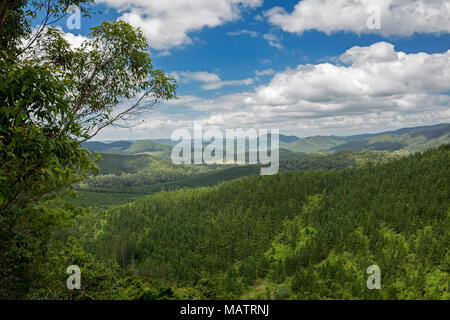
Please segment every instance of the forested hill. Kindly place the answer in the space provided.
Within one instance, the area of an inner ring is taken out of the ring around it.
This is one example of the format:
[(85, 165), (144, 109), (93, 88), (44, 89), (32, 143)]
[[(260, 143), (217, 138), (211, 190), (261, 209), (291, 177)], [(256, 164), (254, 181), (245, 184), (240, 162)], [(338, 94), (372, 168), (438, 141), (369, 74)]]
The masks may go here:
[[(256, 175), (260, 174), (260, 165), (252, 165), (239, 166), (233, 165), (175, 165), (169, 161), (145, 154), (134, 155), (102, 154), (102, 161), (98, 162), (101, 173), (97, 176), (91, 176), (75, 187), (78, 191), (78, 197), (74, 200), (76, 204), (87, 207), (103, 207), (131, 202), (144, 195), (166, 190), (212, 186), (225, 181), (229, 181), (240, 177)], [(385, 152), (367, 151), (346, 151), (333, 154), (315, 155), (284, 153), (279, 165), (279, 171), (288, 171), (353, 168), (370, 163), (377, 163), (389, 161), (394, 158)]]
[[(280, 147), (280, 153), (282, 157), (289, 156), (289, 151), (291, 153), (332, 153), (342, 151), (372, 150), (379, 151), (396, 152), (400, 154), (407, 154), (428, 149), (437, 147), (442, 144), (446, 143), (450, 143), (450, 123), (437, 124), (439, 125), (404, 128), (394, 131), (389, 131), (372, 134), (365, 134), (350, 136), (314, 136), (301, 139), (294, 136), (286, 136), (281, 134), (279, 137)], [(164, 159), (170, 159), (172, 147), (179, 143), (166, 139), (154, 139), (156, 140), (123, 141), (119, 141), (107, 143), (101, 142), (91, 141), (83, 143), (83, 147), (92, 150), (102, 153), (135, 155), (136, 154), (146, 154), (158, 157)], [(204, 142), (204, 147), (209, 143)]]
[(353, 141), (338, 145), (328, 150), (332, 152), (347, 150), (382, 150), (392, 152), (397, 152), (410, 153), (419, 151), (423, 151), (429, 148), (433, 148), (445, 143), (450, 143), (450, 124), (429, 127), (409, 128), (409, 130), (403, 129), (396, 132), (382, 135), (358, 141)]
[[(450, 237), (449, 181), (450, 145), (444, 145), (437, 149), (419, 153), (387, 163), (339, 171), (311, 171), (282, 173), (274, 176), (258, 176), (242, 178), (213, 187), (162, 192), (130, 204), (104, 211), (94, 212), (78, 219), (72, 228), (58, 237), (75, 236), (86, 250), (105, 259), (113, 259), (124, 268), (162, 285), (170, 286), (178, 298), (248, 298), (349, 299), (353, 298), (414, 299), (449, 299)], [(368, 290), (366, 269), (372, 265), (377, 265), (381, 268), (382, 290)]]
[(446, 143), (450, 143), (450, 124), (443, 124), (408, 128), (404, 128), (394, 131), (390, 131), (373, 134), (365, 134), (345, 137), (331, 136), (316, 136), (302, 139), (283, 146), (291, 151), (308, 153), (321, 152), (331, 153), (340, 151), (357, 150), (372, 150), (394, 152), (405, 154), (411, 153), (437, 147), (442, 144)]
[(89, 141), (82, 144), (82, 147), (91, 150), (96, 151), (100, 153), (111, 154), (117, 154), (126, 155), (145, 154), (152, 155), (164, 159), (170, 159), (172, 147), (167, 145), (163, 144), (150, 140), (143, 140), (134, 142), (126, 141), (119, 141), (108, 143), (99, 142), (93, 141)]

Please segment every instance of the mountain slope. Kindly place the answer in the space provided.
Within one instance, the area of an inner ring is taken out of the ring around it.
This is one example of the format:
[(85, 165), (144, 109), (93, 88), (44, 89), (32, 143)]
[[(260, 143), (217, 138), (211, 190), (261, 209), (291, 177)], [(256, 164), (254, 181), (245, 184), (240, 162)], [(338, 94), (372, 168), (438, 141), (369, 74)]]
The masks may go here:
[[(280, 134), (280, 148), (285, 150), (284, 155), (287, 150), (297, 153), (335, 152), (346, 150), (368, 150), (389, 151), (391, 152), (401, 150), (407, 153), (426, 150), (428, 148), (433, 148), (449, 141), (450, 124), (444, 124), (429, 126), (424, 126), (408, 128), (404, 128), (394, 131), (389, 131), (373, 134), (364, 134), (345, 137), (333, 136), (315, 136), (302, 139), (295, 136), (288, 136)], [(156, 140), (122, 141), (110, 143), (95, 142), (95, 141), (83, 143), (83, 147), (103, 153), (126, 154), (150, 154), (165, 159), (170, 159), (170, 154), (172, 147), (179, 143), (164, 139), (154, 139)], [(204, 146), (209, 145), (205, 141)]]
[(129, 148), (125, 150), (126, 153), (131, 154), (143, 154), (143, 153), (152, 155), (160, 157), (166, 159), (170, 159), (170, 156), (172, 148), (171, 146), (165, 145), (149, 140), (142, 140), (133, 143)]
[(83, 142), (82, 147), (84, 148), (101, 153), (108, 153), (121, 154), (125, 153), (125, 150), (129, 148), (132, 144), (132, 142), (126, 141), (120, 141), (109, 143), (100, 142), (94, 141)]
[(449, 143), (450, 141), (450, 124), (431, 127), (412, 128), (399, 130), (396, 134), (386, 134), (358, 141), (353, 141), (345, 143), (329, 149), (329, 151), (334, 152), (348, 150), (373, 150), (394, 152), (395, 151), (406, 152), (411, 153), (437, 147), (442, 144)]
[(126, 155), (145, 154), (152, 155), (164, 159), (170, 159), (172, 147), (168, 145), (159, 143), (151, 140), (140, 140), (135, 142), (125, 141), (121, 141), (109, 143), (90, 141), (83, 143), (82, 147), (87, 149), (101, 153), (118, 154)]
[[(256, 298), (305, 299), (448, 299), (448, 269), (450, 237), (448, 186), (449, 182), (450, 145), (438, 149), (416, 154), (385, 164), (341, 171), (309, 171), (243, 178), (214, 187), (158, 193), (131, 204), (81, 217), (68, 233), (80, 239), (86, 249), (100, 256), (113, 258), (121, 265), (161, 284), (185, 288), (177, 292), (181, 298), (236, 298), (256, 294)], [(376, 264), (382, 269), (382, 290), (366, 290), (367, 267)], [(258, 290), (260, 282), (265, 282), (264, 291)]]
[(299, 140), (284, 146), (285, 148), (294, 152), (310, 153), (323, 152), (331, 148), (345, 143), (345, 141), (332, 137), (319, 136), (311, 137)]
[[(92, 177), (77, 186), (78, 196), (74, 203), (86, 207), (104, 207), (131, 202), (145, 195), (161, 191), (210, 186), (242, 177), (248, 176), (259, 175), (261, 170), (260, 165), (226, 166), (176, 166), (164, 160), (147, 155), (124, 155), (102, 154), (103, 161), (99, 162), (100, 175)], [(353, 168), (368, 164), (384, 163), (394, 158), (385, 152), (363, 151), (340, 152), (335, 154), (315, 155), (298, 154), (281, 149), (279, 171), (328, 170), (335, 170)]]
[(336, 137), (336, 138), (349, 142), (363, 140), (380, 136), (387, 135), (397, 135), (414, 134), (430, 132), (438, 131), (448, 126), (448, 123), (439, 124), (428, 126), (423, 126), (404, 128), (392, 131), (386, 131), (373, 134), (365, 134), (349, 136), (340, 137)]

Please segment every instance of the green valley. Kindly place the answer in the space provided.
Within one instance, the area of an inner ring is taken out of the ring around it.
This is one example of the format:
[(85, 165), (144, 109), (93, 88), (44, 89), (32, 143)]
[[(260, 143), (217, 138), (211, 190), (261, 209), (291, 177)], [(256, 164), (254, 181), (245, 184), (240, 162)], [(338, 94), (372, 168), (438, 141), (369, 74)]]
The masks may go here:
[[(190, 299), (197, 298), (324, 299), (448, 299), (449, 225), (449, 201), (448, 194), (450, 151), (449, 145), (386, 163), (339, 171), (310, 171), (286, 173), (266, 177), (260, 176), (246, 177), (212, 187), (158, 193), (122, 206), (94, 212), (78, 219), (70, 229), (58, 235), (59, 240), (74, 236), (88, 252), (107, 260), (111, 259), (127, 270), (159, 286), (170, 286), (177, 297)], [(383, 291), (369, 291), (365, 286), (365, 269), (372, 264), (380, 265), (383, 277)]]
[[(449, 0), (378, 0), (368, 7), (367, 0), (297, 0), (283, 1), (245, 0), (0, 0), (0, 301), (3, 313), (19, 316), (22, 311), (63, 316), (69, 313), (94, 316), (78, 307), (98, 305), (97, 311), (123, 311), (126, 316), (143, 311), (152, 319), (288, 319), (301, 316), (308, 306), (315, 317), (341, 306), (351, 300), (427, 300), (450, 302), (450, 47)], [(135, 301), (131, 303), (54, 303), (65, 310), (38, 310), (54, 306), (31, 301)], [(397, 312), (415, 311), (409, 304)], [(376, 309), (370, 301), (364, 311)]]

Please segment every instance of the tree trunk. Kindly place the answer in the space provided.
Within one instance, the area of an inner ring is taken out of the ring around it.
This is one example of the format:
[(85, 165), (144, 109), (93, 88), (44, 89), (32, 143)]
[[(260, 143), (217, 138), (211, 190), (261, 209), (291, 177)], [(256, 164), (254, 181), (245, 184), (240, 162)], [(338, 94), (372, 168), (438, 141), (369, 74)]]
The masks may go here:
[(8, 0), (2, 0), (0, 8), (0, 31), (2, 30), (3, 26), (4, 23), (6, 19), (7, 5)]

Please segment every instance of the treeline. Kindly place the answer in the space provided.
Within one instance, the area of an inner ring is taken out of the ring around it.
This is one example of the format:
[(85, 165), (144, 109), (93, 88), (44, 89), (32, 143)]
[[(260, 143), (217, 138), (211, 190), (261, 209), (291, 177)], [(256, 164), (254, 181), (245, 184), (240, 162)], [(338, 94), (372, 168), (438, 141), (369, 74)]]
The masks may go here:
[[(450, 230), (448, 193), (449, 181), (450, 145), (383, 164), (365, 166), (355, 169), (336, 171), (312, 171), (281, 173), (275, 176), (259, 176), (242, 178), (213, 187), (162, 192), (120, 207), (94, 212), (78, 219), (70, 229), (58, 235), (61, 240), (74, 235), (86, 251), (106, 260), (112, 259), (124, 269), (152, 282), (157, 286), (170, 286), (178, 298), (199, 298), (341, 299), (448, 299)], [(366, 268), (375, 264), (381, 268), (382, 290), (368, 290)]]
[(101, 154), (102, 160), (97, 162), (100, 170), (100, 174), (96, 176), (92, 175), (76, 186), (75, 188), (80, 190), (115, 191), (123, 191), (126, 189), (133, 189), (136, 193), (136, 189), (155, 184), (179, 180), (185, 177), (203, 173), (215, 170), (219, 166), (193, 165), (178, 165), (174, 164), (169, 160), (164, 160), (148, 155), (129, 155)]
[[(100, 170), (100, 175), (90, 177), (75, 187), (78, 191), (78, 198), (74, 200), (77, 205), (99, 207), (103, 207), (131, 202), (142, 196), (163, 191), (211, 186), (227, 181), (247, 176), (260, 175), (260, 165), (225, 165), (178, 165), (147, 155), (124, 155), (102, 154), (103, 161), (98, 162)], [(371, 165), (386, 162), (395, 158), (386, 152), (366, 151), (348, 151), (328, 155), (314, 154), (308, 155), (304, 154), (288, 155), (280, 160), (280, 171), (325, 170), (335, 170), (353, 168), (364, 165)]]
[(392, 155), (386, 152), (380, 151), (345, 151), (331, 154), (318, 154), (300, 155), (289, 157), (280, 161), (280, 171), (320, 170), (324, 169), (327, 170), (335, 170), (355, 168), (359, 166), (368, 165), (372, 165), (380, 163), (385, 163), (398, 157)]

